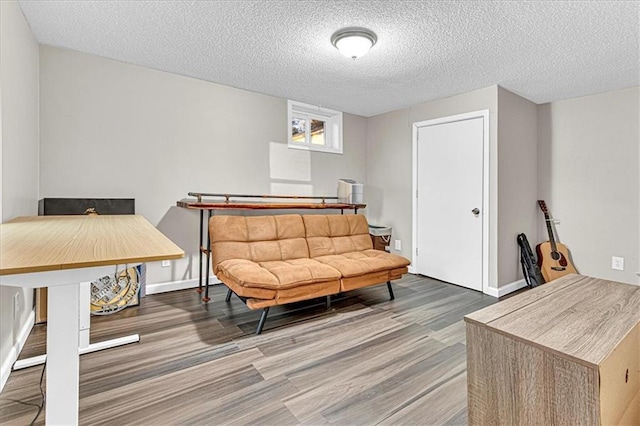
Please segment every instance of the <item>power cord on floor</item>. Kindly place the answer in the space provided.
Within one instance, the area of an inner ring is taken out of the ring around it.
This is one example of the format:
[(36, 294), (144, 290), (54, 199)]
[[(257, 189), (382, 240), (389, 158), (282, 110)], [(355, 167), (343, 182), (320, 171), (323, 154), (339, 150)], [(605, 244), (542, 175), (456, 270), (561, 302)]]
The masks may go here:
[(7, 401), (11, 402), (28, 406), (32, 406), (38, 408), (39, 406), (39, 404), (32, 403), (26, 402), (23, 401), (10, 398), (0, 398), (0, 400)]
[(41, 403), (39, 404), (8, 398), (0, 398), (3, 400), (12, 402), (24, 405), (31, 406), (38, 408), (36, 415), (32, 421), (30, 422), (30, 426), (33, 426), (37, 420), (43, 409), (46, 401), (45, 392), (43, 388), (43, 381), (46, 368), (46, 361), (43, 366), (43, 367), (39, 381), (39, 387), (41, 395)]
[(46, 363), (45, 361), (42, 371), (39, 382), (39, 387), (41, 395), (41, 403), (38, 407), (38, 410), (33, 420), (31, 421), (30, 426), (33, 426), (37, 420), (43, 409), (46, 401), (46, 396), (45, 392), (43, 388), (43, 381), (46, 368)]

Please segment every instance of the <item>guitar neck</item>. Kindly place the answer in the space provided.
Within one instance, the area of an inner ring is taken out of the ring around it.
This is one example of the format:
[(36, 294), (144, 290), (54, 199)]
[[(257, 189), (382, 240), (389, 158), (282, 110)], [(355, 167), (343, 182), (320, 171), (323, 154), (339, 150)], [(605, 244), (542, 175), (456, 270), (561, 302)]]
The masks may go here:
[(547, 230), (548, 231), (549, 239), (551, 246), (552, 252), (557, 252), (557, 246), (555, 240), (551, 223), (552, 221), (548, 213), (544, 213)]

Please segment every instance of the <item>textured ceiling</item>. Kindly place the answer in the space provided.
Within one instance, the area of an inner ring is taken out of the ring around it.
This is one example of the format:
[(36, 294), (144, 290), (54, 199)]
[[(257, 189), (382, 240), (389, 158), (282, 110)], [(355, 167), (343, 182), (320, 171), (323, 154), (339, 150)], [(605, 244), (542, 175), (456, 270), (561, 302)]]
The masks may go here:
[[(639, 85), (640, 2), (586, 1), (489, 1), (87, 1), (23, 1), (19, 2), (39, 42), (262, 93), (319, 105), (365, 116), (369, 116), (497, 84), (537, 103), (541, 103)], [(366, 56), (354, 61), (340, 55), (330, 43), (330, 37), (336, 30), (348, 26), (368, 27), (378, 35), (378, 42)]]

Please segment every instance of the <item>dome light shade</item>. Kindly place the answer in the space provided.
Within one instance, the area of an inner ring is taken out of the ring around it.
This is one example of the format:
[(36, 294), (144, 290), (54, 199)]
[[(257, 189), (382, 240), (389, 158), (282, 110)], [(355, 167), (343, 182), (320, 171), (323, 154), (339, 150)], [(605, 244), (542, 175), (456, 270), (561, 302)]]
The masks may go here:
[(370, 30), (362, 28), (348, 28), (337, 31), (331, 38), (332, 44), (337, 48), (340, 53), (349, 58), (354, 59), (361, 57), (366, 54), (369, 50), (377, 41), (376, 35)]

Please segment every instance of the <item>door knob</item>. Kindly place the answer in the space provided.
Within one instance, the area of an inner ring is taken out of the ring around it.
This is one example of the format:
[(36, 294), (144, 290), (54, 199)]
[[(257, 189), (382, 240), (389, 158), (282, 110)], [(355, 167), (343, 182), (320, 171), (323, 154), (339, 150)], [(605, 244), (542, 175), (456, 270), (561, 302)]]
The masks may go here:
[(477, 215), (475, 216), (479, 215), (480, 211), (478, 208), (474, 208), (471, 212), (475, 215)]

